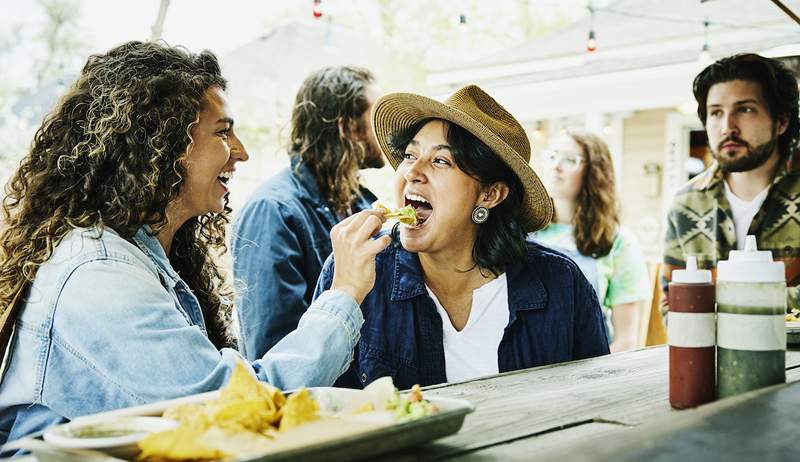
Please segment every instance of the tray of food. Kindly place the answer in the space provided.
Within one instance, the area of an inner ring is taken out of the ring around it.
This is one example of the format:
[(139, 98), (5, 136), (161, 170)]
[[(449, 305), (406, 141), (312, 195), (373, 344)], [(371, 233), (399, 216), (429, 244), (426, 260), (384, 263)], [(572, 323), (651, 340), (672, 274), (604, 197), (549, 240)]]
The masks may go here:
[(234, 461), (333, 460), (357, 460), (423, 444), (459, 431), (466, 415), (475, 409), (465, 400), (424, 396), (418, 386), (406, 393), (400, 393), (388, 377), (377, 380), (362, 391), (329, 387), (301, 389), (285, 394), (278, 389), (255, 379), (246, 367), (239, 365), (226, 385), (219, 391), (77, 418), (69, 423), (48, 428), (40, 437), (24, 439), (14, 443), (15, 447), (33, 452), (41, 462), (53, 460), (95, 460), (99, 458), (144, 461), (230, 460)]

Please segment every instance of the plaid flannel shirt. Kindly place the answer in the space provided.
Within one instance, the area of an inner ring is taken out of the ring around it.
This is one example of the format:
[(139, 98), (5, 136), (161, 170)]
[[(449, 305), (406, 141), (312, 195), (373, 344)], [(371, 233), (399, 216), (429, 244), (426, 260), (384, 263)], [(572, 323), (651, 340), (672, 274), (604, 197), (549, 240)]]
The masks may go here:
[[(664, 258), (661, 275), (661, 281), (664, 294), (662, 301), (662, 311), (667, 310), (667, 290), (673, 269), (685, 268), (685, 255), (697, 255), (698, 267), (711, 269), (715, 279), (717, 261), (727, 259), (730, 251), (736, 249), (736, 237), (730, 204), (725, 196), (722, 172), (715, 163), (691, 181), (678, 192), (668, 213)], [(779, 168), (764, 202), (752, 220), (748, 233), (756, 236), (759, 250), (771, 250), (774, 259), (785, 263), (788, 308), (800, 308), (800, 225), (800, 156), (796, 155)]]

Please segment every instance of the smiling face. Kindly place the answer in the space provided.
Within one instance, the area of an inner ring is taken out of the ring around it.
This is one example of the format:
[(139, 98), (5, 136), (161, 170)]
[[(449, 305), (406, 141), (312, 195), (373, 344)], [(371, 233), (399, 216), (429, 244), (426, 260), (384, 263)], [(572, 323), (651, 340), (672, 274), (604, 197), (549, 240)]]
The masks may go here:
[(580, 145), (569, 135), (563, 134), (556, 138), (543, 154), (544, 173), (543, 178), (549, 192), (554, 198), (569, 201), (575, 201), (582, 186), (585, 169), (585, 155)]
[(400, 225), (400, 237), (404, 248), (412, 252), (434, 252), (459, 248), (472, 248), (478, 227), (471, 219), (471, 213), (475, 206), (481, 204), (482, 187), (479, 181), (465, 173), (457, 165), (447, 139), (448, 124), (440, 120), (432, 120), (424, 125), (409, 143), (405, 150), (404, 158), (397, 168), (395, 193), (398, 206), (412, 205), (416, 210), (420, 223), (415, 226)]
[(234, 172), (236, 163), (248, 160), (248, 155), (243, 145), (234, 132), (234, 123), (223, 91), (218, 87), (212, 87), (205, 92), (198, 122), (191, 128), (190, 133), (193, 141), (184, 160), (186, 172), (181, 193), (171, 206), (181, 218), (186, 219), (212, 212), (222, 212), (225, 205), (225, 198), (228, 193), (228, 183)]
[(773, 120), (759, 83), (740, 80), (716, 83), (709, 90), (706, 104), (707, 110), (706, 129), (712, 153), (719, 163), (722, 170), (726, 172), (742, 172), (752, 170), (764, 164), (770, 157), (778, 155), (778, 138), (786, 129), (787, 125), (784, 121)]

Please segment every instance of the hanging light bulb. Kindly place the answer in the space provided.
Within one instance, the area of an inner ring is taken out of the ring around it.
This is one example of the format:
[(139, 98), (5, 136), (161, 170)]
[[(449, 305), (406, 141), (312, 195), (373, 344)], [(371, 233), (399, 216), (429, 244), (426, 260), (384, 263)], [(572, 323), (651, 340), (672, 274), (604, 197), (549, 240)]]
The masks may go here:
[(705, 64), (711, 62), (711, 56), (709, 51), (708, 36), (708, 31), (710, 22), (707, 17), (703, 24), (704, 26), (704, 41), (698, 60), (701, 64)]
[(317, 19), (321, 18), (323, 14), (321, 4), (321, 0), (313, 0), (312, 12), (313, 18)]
[(587, 51), (591, 53), (595, 52), (597, 48), (597, 42), (596, 44), (595, 34), (594, 30), (590, 30), (586, 46)]
[(590, 25), (587, 43), (586, 44), (586, 48), (587, 52), (591, 53), (595, 52), (597, 48), (597, 44), (595, 36), (594, 26), (595, 14), (595, 10), (591, 1), (588, 7), (590, 14)]

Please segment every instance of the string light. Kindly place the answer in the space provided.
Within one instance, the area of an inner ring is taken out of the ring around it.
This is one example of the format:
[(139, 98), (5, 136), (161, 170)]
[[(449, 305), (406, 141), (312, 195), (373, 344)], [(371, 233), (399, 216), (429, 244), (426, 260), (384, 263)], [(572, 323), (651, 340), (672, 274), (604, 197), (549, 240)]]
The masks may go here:
[(597, 48), (597, 44), (595, 36), (594, 25), (595, 14), (595, 10), (591, 2), (588, 7), (590, 14), (590, 28), (586, 45), (587, 52), (591, 53), (595, 52)]
[(313, 0), (312, 10), (312, 14), (315, 19), (320, 19), (323, 15), (321, 4), (321, 0)]
[(711, 58), (709, 50), (708, 37), (708, 31), (710, 23), (707, 17), (703, 23), (704, 27), (704, 41), (699, 57), (699, 63), (707, 63), (711, 61)]

